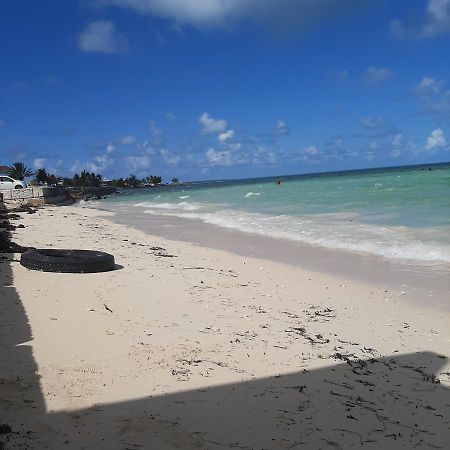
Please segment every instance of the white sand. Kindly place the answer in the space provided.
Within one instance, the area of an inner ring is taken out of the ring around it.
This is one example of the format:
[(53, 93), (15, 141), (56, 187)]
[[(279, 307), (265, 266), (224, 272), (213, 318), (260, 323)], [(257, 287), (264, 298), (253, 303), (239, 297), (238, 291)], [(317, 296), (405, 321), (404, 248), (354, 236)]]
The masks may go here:
[[(100, 217), (106, 213), (78, 207), (51, 207), (23, 217), (24, 229), (18, 229), (13, 236), (17, 243), (38, 247), (98, 249), (112, 253), (122, 269), (102, 274), (59, 274), (30, 271), (12, 261), (12, 287), (2, 287), (0, 306), (4, 312), (1, 334), (4, 350), (0, 356), (0, 390), (5, 413), (1, 421), (9, 423), (19, 433), (8, 438), (26, 448), (89, 449), (256, 448), (284, 449), (293, 448), (376, 448), (449, 448), (450, 367), (443, 356), (450, 357), (450, 320), (447, 312), (417, 306), (408, 301), (408, 291), (387, 291), (383, 285), (370, 285), (268, 261), (249, 258), (151, 236)], [(5, 261), (0, 266), (1, 287), (8, 281)], [(15, 346), (30, 332), (26, 345)], [(434, 374), (441, 380), (439, 384), (429, 377)]]

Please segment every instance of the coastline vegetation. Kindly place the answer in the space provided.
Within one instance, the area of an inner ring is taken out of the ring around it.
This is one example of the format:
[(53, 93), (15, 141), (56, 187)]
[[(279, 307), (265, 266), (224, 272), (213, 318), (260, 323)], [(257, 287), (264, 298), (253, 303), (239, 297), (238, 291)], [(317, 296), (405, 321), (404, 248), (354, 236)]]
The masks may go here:
[[(80, 187), (93, 187), (108, 186), (120, 188), (127, 188), (150, 187), (159, 186), (163, 185), (161, 176), (150, 175), (143, 178), (138, 178), (134, 173), (125, 178), (111, 179), (105, 179), (102, 175), (84, 170), (79, 173), (75, 173), (73, 177), (64, 177), (53, 174), (49, 172), (44, 168), (39, 168), (34, 172), (22, 162), (15, 162), (8, 171), (8, 175), (15, 179), (23, 181), (26, 178), (34, 177), (29, 184), (34, 185), (58, 186), (79, 188)], [(179, 184), (179, 179), (175, 177), (171, 180), (171, 184)]]

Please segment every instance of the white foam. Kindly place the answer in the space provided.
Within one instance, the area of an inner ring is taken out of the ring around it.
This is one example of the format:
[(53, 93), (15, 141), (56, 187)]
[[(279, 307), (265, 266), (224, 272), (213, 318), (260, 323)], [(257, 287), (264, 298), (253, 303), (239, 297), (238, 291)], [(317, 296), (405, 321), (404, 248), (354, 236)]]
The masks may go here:
[(249, 192), (247, 193), (246, 193), (244, 197), (246, 198), (248, 197), (255, 196), (259, 196), (260, 194), (260, 192)]
[(426, 262), (450, 262), (450, 247), (427, 239), (424, 241), (419, 238), (429, 238), (430, 231), (424, 232), (418, 237), (419, 231), (404, 226), (394, 227), (388, 227), (365, 224), (357, 220), (358, 215), (354, 213), (344, 213), (315, 215), (296, 217), (284, 215), (275, 216), (231, 210), (224, 210), (213, 212), (205, 212), (195, 211), (191, 204), (181, 205), (172, 205), (168, 208), (161, 209), (161, 204), (145, 211), (149, 214), (162, 214), (200, 220), (207, 223), (248, 233), (252, 233), (330, 248), (367, 253), (382, 256), (387, 258)]
[(175, 203), (160, 203), (146, 202), (143, 202), (133, 205), (137, 207), (142, 207), (151, 209), (175, 211), (177, 210), (188, 211), (193, 211), (198, 210), (204, 208), (204, 205), (196, 203), (183, 202)]

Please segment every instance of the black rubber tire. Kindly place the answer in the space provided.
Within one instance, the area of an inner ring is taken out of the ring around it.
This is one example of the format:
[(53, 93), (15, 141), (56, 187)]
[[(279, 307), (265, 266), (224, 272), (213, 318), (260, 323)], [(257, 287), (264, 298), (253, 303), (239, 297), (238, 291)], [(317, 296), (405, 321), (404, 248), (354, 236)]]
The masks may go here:
[(44, 249), (30, 249), (21, 255), (21, 265), (29, 269), (50, 272), (73, 273), (93, 273), (111, 271), (115, 269), (115, 263), (114, 256), (110, 254), (98, 251), (84, 250)]
[(23, 186), (19, 185), (17, 185), (16, 184), (15, 189), (23, 189)]

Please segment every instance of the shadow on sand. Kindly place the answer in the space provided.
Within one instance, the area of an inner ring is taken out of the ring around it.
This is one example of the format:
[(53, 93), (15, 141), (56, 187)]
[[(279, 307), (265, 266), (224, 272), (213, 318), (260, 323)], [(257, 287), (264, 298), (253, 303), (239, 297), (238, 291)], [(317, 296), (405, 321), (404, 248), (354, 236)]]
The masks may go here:
[[(335, 353), (333, 365), (313, 371), (303, 371), (261, 379), (254, 379), (237, 383), (104, 405), (76, 411), (51, 413), (46, 410), (31, 349), (26, 343), (32, 339), (26, 314), (12, 283), (11, 254), (0, 265), (0, 423), (11, 426), (11, 434), (3, 427), (0, 432), (0, 448), (61, 449), (258, 449), (342, 449), (357, 448), (380, 449), (450, 448), (450, 392), (435, 376), (446, 362), (446, 358), (427, 352), (361, 360), (352, 355)], [(154, 381), (149, 377), (149, 392)]]

